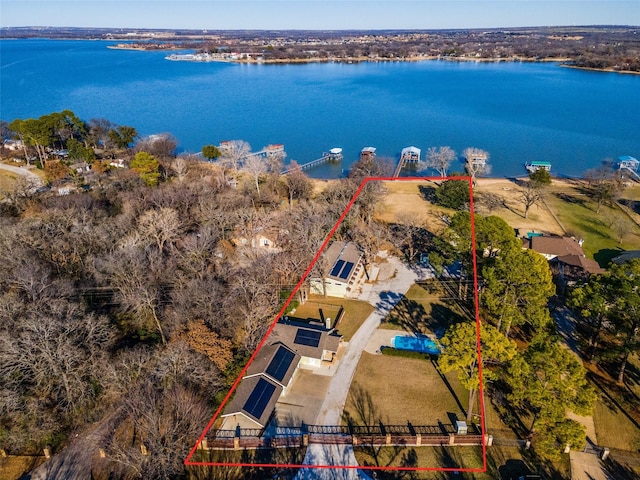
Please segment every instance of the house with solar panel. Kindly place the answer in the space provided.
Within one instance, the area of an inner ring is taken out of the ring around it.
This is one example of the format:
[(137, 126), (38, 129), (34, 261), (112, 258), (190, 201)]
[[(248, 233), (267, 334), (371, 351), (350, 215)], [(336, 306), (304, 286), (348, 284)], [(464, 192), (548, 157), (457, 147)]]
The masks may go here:
[(324, 295), (326, 290), (326, 295), (336, 297), (347, 297), (351, 292), (355, 292), (363, 278), (364, 270), (363, 258), (362, 254), (356, 245), (352, 242), (334, 241), (325, 252), (324, 256), (326, 263), (330, 268), (324, 278), (315, 277), (310, 279), (310, 290), (312, 294)]
[(275, 326), (268, 338), (268, 342), (260, 349), (237, 388), (234, 397), (227, 405), (221, 417), (224, 423), (222, 429), (229, 430), (238, 428), (245, 429), (264, 429), (276, 413), (278, 401), (286, 401), (287, 390), (293, 381), (299, 368), (311, 368), (320, 367), (326, 362), (333, 362), (342, 337), (318, 322), (300, 322), (281, 319)]

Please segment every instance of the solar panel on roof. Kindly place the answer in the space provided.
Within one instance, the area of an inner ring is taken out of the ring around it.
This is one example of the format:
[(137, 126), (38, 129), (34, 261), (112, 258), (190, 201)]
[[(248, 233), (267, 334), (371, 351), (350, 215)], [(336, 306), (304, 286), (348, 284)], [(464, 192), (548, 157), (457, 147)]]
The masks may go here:
[(331, 276), (337, 276), (340, 271), (342, 268), (345, 262), (344, 260), (338, 260), (335, 264), (333, 268), (330, 273)]
[(265, 371), (271, 377), (281, 382), (286, 374), (291, 364), (295, 354), (283, 346), (280, 346)]
[(355, 263), (351, 262), (346, 262), (346, 263), (342, 271), (339, 276), (339, 278), (343, 279), (347, 279)]
[(317, 331), (308, 330), (302, 329), (298, 329), (294, 341), (295, 344), (304, 345), (313, 347), (317, 347), (319, 344), (321, 336), (321, 332)]
[(260, 378), (244, 405), (243, 408), (246, 412), (259, 419), (262, 415), (276, 388), (276, 386), (262, 378)]

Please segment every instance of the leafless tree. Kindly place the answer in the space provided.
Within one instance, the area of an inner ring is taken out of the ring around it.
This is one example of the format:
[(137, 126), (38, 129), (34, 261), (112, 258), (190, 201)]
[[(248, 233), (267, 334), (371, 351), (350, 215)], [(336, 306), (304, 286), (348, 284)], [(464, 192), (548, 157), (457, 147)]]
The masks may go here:
[(253, 178), (258, 196), (260, 193), (260, 187), (259, 183), (261, 176), (265, 174), (268, 170), (268, 166), (264, 159), (259, 156), (255, 155), (251, 155), (243, 162), (242, 169), (251, 175)]
[(155, 244), (161, 253), (166, 246), (176, 239), (182, 230), (182, 226), (177, 211), (171, 208), (160, 208), (159, 210), (153, 209), (148, 210), (142, 214), (139, 220), (137, 233), (139, 234), (142, 242), (151, 241)]
[(456, 153), (450, 146), (443, 146), (441, 147), (430, 147), (427, 151), (424, 167), (434, 169), (439, 173), (441, 177), (446, 177), (449, 167), (454, 159), (456, 158)]
[(524, 214), (524, 218), (527, 218), (529, 210), (533, 205), (537, 204), (543, 200), (543, 189), (533, 183), (529, 181), (524, 184), (520, 189), (519, 193), (521, 202), (522, 202), (525, 208)]
[(187, 175), (189, 171), (190, 164), (192, 160), (188, 157), (183, 155), (179, 155), (171, 164), (171, 168), (175, 173), (179, 181), (183, 182)]
[(477, 184), (475, 179), (479, 176), (485, 176), (490, 174), (491, 170), (491, 166), (489, 163), (490, 154), (484, 150), (474, 147), (468, 147), (463, 152), (463, 156), (465, 159), (465, 168), (468, 174), (471, 176), (473, 185)]
[(241, 140), (232, 140), (225, 143), (219, 147), (221, 154), (221, 156), (218, 161), (222, 165), (233, 170), (234, 172), (238, 171), (240, 167), (250, 154), (251, 150), (249, 143)]

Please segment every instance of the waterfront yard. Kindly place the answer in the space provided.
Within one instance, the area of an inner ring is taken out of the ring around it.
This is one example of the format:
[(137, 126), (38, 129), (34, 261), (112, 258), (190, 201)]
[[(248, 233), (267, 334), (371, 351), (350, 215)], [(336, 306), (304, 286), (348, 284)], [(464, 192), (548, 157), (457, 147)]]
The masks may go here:
[(587, 256), (599, 262), (601, 266), (606, 266), (612, 257), (625, 249), (637, 249), (640, 244), (640, 186), (635, 185), (625, 190), (621, 196), (623, 203), (631, 205), (631, 208), (622, 207), (627, 213), (617, 206), (603, 205), (597, 214), (597, 203), (587, 195), (585, 182), (577, 180), (554, 179), (545, 196), (545, 204), (534, 205), (530, 210), (528, 218), (524, 220), (524, 209), (517, 184), (509, 179), (480, 179), (476, 188), (476, 212), (483, 215), (496, 215), (502, 218), (513, 227), (520, 230), (521, 235), (531, 230), (552, 234), (573, 236), (584, 239), (583, 248)]

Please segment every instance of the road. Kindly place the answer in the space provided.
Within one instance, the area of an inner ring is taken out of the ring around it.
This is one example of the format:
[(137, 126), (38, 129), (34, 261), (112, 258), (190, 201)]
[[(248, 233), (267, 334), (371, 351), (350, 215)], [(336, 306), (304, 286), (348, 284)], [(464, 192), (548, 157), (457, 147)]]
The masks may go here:
[[(346, 352), (339, 364), (333, 377), (316, 421), (317, 425), (340, 425), (345, 404), (353, 377), (362, 353), (370, 339), (379, 326), (381, 322), (415, 282), (422, 276), (422, 272), (414, 271), (408, 268), (397, 258), (389, 256), (388, 261), (395, 271), (390, 279), (376, 284), (365, 284), (358, 299), (373, 304), (377, 308), (364, 322), (348, 343)], [(357, 465), (352, 445), (319, 445), (311, 444), (308, 448), (303, 464), (308, 465)], [(299, 480), (311, 480), (340, 479), (351, 480), (367, 478), (356, 469), (318, 469), (302, 469), (294, 479)]]
[(98, 423), (90, 426), (83, 432), (77, 434), (68, 446), (25, 476), (20, 478), (24, 480), (86, 480), (92, 478), (92, 468), (94, 457), (105, 444), (105, 439), (110, 436), (121, 419), (123, 412), (123, 408), (117, 408)]
[(24, 167), (20, 167), (8, 165), (0, 163), (0, 169), (8, 171), (17, 174), (26, 178), (34, 182), (35, 186), (37, 187), (41, 186), (43, 182), (39, 176)]

